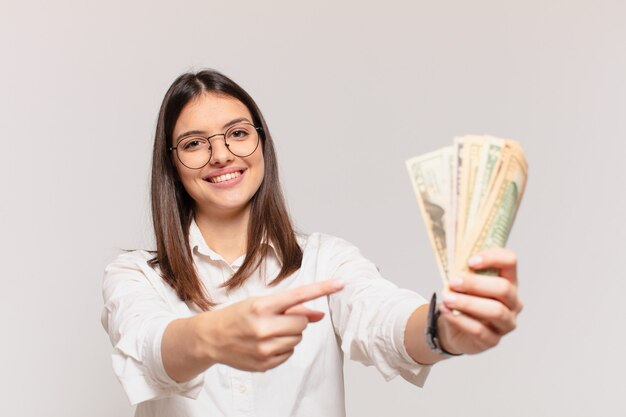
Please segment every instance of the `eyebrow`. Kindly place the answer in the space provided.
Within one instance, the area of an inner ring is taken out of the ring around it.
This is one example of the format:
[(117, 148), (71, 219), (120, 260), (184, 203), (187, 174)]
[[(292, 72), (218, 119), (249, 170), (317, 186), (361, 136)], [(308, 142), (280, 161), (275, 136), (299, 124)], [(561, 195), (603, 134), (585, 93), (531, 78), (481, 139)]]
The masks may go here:
[[(192, 130), (183, 133), (179, 135), (178, 136), (175, 141), (177, 143), (182, 139), (187, 136), (194, 135), (203, 135), (207, 133), (205, 131), (197, 130)], [(227, 130), (230, 127), (236, 124), (242, 122), (246, 121), (244, 122), (252, 123), (248, 118), (244, 117), (240, 117), (232, 120), (223, 125), (223, 129)]]

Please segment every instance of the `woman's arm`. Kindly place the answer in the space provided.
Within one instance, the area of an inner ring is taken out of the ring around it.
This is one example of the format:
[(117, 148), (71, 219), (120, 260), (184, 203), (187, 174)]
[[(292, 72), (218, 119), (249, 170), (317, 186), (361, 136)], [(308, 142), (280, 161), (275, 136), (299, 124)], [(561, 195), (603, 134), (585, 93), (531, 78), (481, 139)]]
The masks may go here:
[[(416, 309), (407, 322), (404, 341), (407, 352), (417, 363), (424, 365), (431, 365), (442, 360), (449, 358), (449, 356), (440, 354), (434, 351), (428, 346), (426, 338), (426, 331), (429, 305), (422, 305)], [(458, 352), (448, 351), (452, 353)]]
[[(444, 293), (443, 302), (440, 306), (441, 314), (438, 320), (439, 336), (440, 343), (445, 350), (452, 353), (479, 353), (497, 345), (502, 336), (515, 329), (517, 317), (523, 307), (517, 291), (517, 262), (515, 253), (509, 250), (500, 248), (492, 248), (482, 252), (470, 260), (469, 265), (472, 270), (497, 269), (500, 276), (496, 277), (474, 274), (466, 274), (451, 279), (449, 292)], [(426, 342), (425, 331), (428, 311), (426, 306), (422, 306), (413, 313), (407, 324), (405, 335), (405, 346), (407, 351), (416, 362), (424, 364), (434, 363), (448, 357), (431, 351)]]
[(170, 377), (177, 382), (184, 382), (193, 379), (194, 377), (213, 365), (214, 361), (210, 356), (202, 354), (198, 336), (197, 324), (199, 315), (193, 317), (174, 320), (167, 327), (163, 335), (161, 346), (161, 351), (164, 368)]
[(221, 363), (239, 369), (251, 371), (264, 371), (275, 367), (286, 361), (293, 353), (295, 346), (302, 340), (302, 333), (309, 323), (323, 319), (323, 313), (310, 310), (300, 304), (339, 291), (343, 288), (343, 283), (335, 280), (318, 282), (267, 296), (250, 298), (220, 310), (204, 312), (190, 318), (174, 320), (168, 326), (163, 335), (161, 351), (164, 368), (171, 378), (179, 382), (190, 380), (214, 364)]

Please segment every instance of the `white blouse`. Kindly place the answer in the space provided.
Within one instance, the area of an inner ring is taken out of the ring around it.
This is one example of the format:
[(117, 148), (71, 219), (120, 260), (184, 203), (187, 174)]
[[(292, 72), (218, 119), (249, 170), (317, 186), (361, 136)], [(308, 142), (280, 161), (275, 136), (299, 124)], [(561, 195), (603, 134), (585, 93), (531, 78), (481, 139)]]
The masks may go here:
[(368, 366), (374, 365), (387, 381), (399, 375), (414, 384), (422, 387), (431, 367), (415, 363), (405, 350), (403, 339), (407, 320), (415, 309), (427, 301), (410, 290), (400, 289), (382, 277), (374, 264), (363, 257), (356, 247), (341, 239), (318, 233), (297, 237), (304, 254), (301, 268), (276, 286), (269, 287), (265, 284), (275, 277), (280, 269), (280, 262), (271, 249), (265, 261), (265, 275), (258, 272), (252, 275), (242, 288), (228, 292), (219, 286), (231, 277), (244, 260), (243, 256), (230, 264), (207, 246), (195, 221), (191, 223), (189, 239), (198, 272), (213, 301), (221, 308), (253, 296), (270, 294), (317, 281), (335, 278), (343, 280), (347, 284), (342, 291), (306, 303), (307, 307), (327, 313), (320, 322), (309, 324), (293, 355), (283, 364), (265, 372), (248, 372), (220, 364), (215, 364), (189, 382), (179, 383), (170, 378), (164, 369), (161, 356), (161, 339), (166, 326), (173, 320), (198, 314), (199, 309), (180, 300), (176, 292), (146, 263), (153, 255), (145, 251), (136, 251), (122, 254), (105, 269), (103, 284), (104, 306), (101, 319), (113, 345), (112, 360), (113, 368), (132, 405), (137, 404), (135, 417), (300, 416), (344, 416), (343, 354)]

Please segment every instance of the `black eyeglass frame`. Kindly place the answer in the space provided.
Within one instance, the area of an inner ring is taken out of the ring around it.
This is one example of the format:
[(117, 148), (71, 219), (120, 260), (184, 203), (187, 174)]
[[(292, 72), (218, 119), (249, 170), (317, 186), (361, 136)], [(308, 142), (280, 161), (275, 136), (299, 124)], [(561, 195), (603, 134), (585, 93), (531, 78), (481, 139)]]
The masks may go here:
[[(261, 134), (263, 131), (263, 127), (258, 127), (251, 123), (243, 122), (226, 130), (224, 133), (211, 135), (206, 137), (201, 135), (189, 135), (195, 137), (200, 137), (207, 140), (208, 143), (209, 157), (206, 163), (200, 167), (195, 168), (187, 166), (182, 160), (178, 152), (178, 145), (173, 147), (172, 146), (168, 147), (168, 151), (172, 151), (176, 150), (177, 157), (181, 163), (186, 167), (190, 169), (201, 169), (205, 167), (210, 161), (212, 157), (212, 148), (210, 139), (211, 139), (217, 136), (224, 136), (224, 143), (229, 152), (235, 156), (243, 158), (247, 157), (253, 154), (257, 149), (259, 145), (261, 138)], [(249, 154), (245, 155), (238, 155), (233, 152), (230, 147), (226, 138), (227, 133), (231, 130), (235, 128), (241, 124), (251, 125), (257, 132), (257, 142), (255, 147)], [(187, 136), (180, 139), (178, 143), (179, 143), (188, 136)]]

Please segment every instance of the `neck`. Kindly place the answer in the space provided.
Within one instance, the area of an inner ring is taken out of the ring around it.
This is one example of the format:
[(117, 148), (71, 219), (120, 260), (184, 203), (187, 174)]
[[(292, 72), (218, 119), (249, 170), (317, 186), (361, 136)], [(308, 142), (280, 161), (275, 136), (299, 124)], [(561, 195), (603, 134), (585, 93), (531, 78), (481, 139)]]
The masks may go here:
[(215, 212), (207, 212), (196, 206), (195, 219), (205, 241), (210, 248), (222, 256), (229, 264), (246, 253), (250, 207), (248, 206), (238, 211), (234, 212), (216, 214)]

